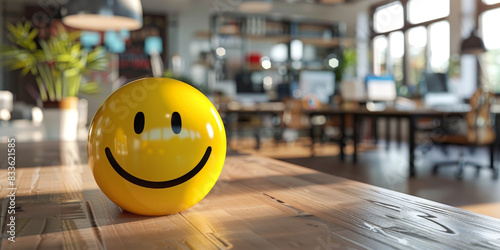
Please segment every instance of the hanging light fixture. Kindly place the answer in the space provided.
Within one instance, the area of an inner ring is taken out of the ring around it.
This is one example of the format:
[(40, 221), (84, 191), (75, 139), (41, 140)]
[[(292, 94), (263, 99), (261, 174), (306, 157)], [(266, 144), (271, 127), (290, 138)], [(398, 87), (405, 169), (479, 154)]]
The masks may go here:
[(68, 26), (79, 29), (88, 30), (104, 31), (109, 30), (120, 30), (124, 29), (129, 30), (135, 30), (142, 27), (142, 6), (140, 0), (70, 0), (66, 6), (61, 9), (62, 19), (63, 23)]
[(478, 69), (477, 75), (478, 87), (484, 87), (488, 89), (490, 86), (490, 82), (488, 79), (488, 75), (484, 70), (486, 69), (482, 65), (482, 59), (481, 54), (486, 53), (486, 48), (482, 39), (478, 36), (476, 32), (477, 28), (473, 29), (468, 37), (462, 41), (461, 48), (461, 55), (472, 55), (475, 57), (477, 64), (477, 71)]
[(255, 12), (253, 13), (262, 12), (266, 12), (271, 10), (273, 5), (272, 4), (272, 0), (243, 0), (241, 4), (238, 6), (238, 10), (244, 12)]
[(462, 41), (461, 48), (461, 53), (464, 54), (471, 54), (478, 55), (486, 51), (486, 49), (483, 40), (476, 34), (475, 30), (472, 30), (470, 36)]

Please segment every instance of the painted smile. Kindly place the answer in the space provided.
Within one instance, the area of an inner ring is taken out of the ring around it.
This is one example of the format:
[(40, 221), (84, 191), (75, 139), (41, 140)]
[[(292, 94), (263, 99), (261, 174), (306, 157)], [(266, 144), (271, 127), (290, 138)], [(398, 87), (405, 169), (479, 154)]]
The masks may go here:
[(164, 181), (150, 181), (138, 178), (132, 175), (122, 168), (117, 162), (113, 156), (111, 151), (108, 146), (105, 149), (105, 153), (109, 162), (115, 171), (123, 178), (136, 185), (148, 188), (152, 188), (156, 189), (172, 187), (183, 183), (189, 180), (193, 177), (200, 172), (207, 162), (211, 154), (212, 149), (209, 145), (206, 150), (202, 158), (196, 166), (191, 170), (187, 173), (175, 179)]

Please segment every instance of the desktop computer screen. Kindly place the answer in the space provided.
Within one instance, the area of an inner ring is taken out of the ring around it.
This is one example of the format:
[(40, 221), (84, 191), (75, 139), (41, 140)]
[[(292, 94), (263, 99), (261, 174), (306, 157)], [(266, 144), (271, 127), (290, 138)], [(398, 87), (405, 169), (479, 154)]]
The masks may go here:
[(366, 77), (366, 87), (367, 99), (370, 101), (393, 101), (397, 98), (396, 83), (392, 76), (370, 76), (372, 75)]
[(419, 93), (420, 95), (424, 95), (428, 93), (439, 93), (448, 92), (448, 88), (447, 83), (448, 82), (447, 75), (444, 73), (424, 72), (419, 83)]
[(246, 103), (266, 102), (269, 101), (269, 98), (265, 91), (264, 86), (264, 82), (263, 80), (267, 73), (263, 71), (252, 71), (250, 72), (242, 72), (238, 73), (235, 77), (236, 87), (236, 98), (239, 102)]
[(421, 79), (419, 83), (419, 94), (424, 97), (424, 105), (431, 107), (453, 107), (460, 104), (461, 102), (460, 98), (455, 94), (451, 92), (448, 92), (448, 79), (446, 74), (444, 73), (424, 72)]
[(302, 96), (305, 96), (309, 94), (312, 94), (318, 98), (320, 102), (324, 103), (328, 103), (330, 98), (334, 94), (335, 86), (335, 76), (334, 72), (330, 71), (311, 71), (305, 70), (300, 72), (299, 79), (299, 88), (302, 92)]
[(263, 81), (264, 75), (265, 77), (264, 72), (259, 71), (255, 71), (251, 72), (241, 72), (235, 75), (236, 89), (237, 93), (246, 93), (244, 94), (253, 93), (264, 93)]

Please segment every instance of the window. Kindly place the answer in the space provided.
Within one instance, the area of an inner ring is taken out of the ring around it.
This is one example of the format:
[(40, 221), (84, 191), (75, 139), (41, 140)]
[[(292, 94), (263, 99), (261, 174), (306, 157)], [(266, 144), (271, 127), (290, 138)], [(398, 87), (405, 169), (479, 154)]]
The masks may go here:
[(427, 29), (423, 26), (413, 28), (409, 29), (407, 33), (408, 34), (409, 46), (408, 54), (409, 60), (409, 81), (411, 85), (415, 85), (418, 83), (422, 73), (426, 70), (426, 57), (427, 35)]
[(408, 3), (408, 21), (415, 24), (432, 20), (444, 17), (449, 16), (450, 12), (450, 7), (449, 0), (410, 0)]
[(374, 38), (374, 49), (377, 53), (374, 56), (374, 66), (373, 72), (377, 75), (383, 75), (392, 74), (397, 83), (402, 83), (403, 79), (403, 66), (404, 44), (404, 36), (402, 31), (398, 31), (396, 32), (392, 32), (388, 37), (384, 36), (379, 36)]
[(500, 0), (483, 0), (484, 3), (488, 5), (492, 5), (495, 4), (500, 3)]
[[(487, 84), (496, 93), (500, 93), (500, 34), (498, 31), (498, 25), (500, 22), (500, 8), (494, 8), (482, 12), (479, 17), (480, 29), (485, 46), (487, 50), (481, 57), (480, 59), (482, 63), (481, 68), (484, 72), (483, 83)], [(500, 1), (485, 0), (485, 4), (492, 3), (499, 3)]]
[(404, 24), (403, 6), (402, 6), (401, 2), (394, 2), (380, 7), (375, 11), (374, 20), (374, 25), (375, 31), (380, 33), (394, 30), (403, 28)]
[(447, 19), (450, 14), (450, 0), (397, 0), (381, 5), (372, 6), (372, 25), (373, 73), (377, 75), (393, 75), (398, 85), (417, 85), (425, 71), (444, 73), (448, 72), (450, 55), (450, 26)]
[(442, 21), (429, 25), (429, 35), (430, 39), (429, 43), (430, 59), (430, 67), (431, 71), (441, 73), (445, 73), (448, 71), (450, 55), (450, 24), (446, 21)]
[(402, 31), (395, 31), (397, 32), (392, 32), (389, 36), (390, 51), (389, 55), (390, 55), (391, 68), (391, 72), (394, 77), (395, 81), (401, 85), (403, 82), (403, 76), (404, 72), (403, 68), (404, 66), (403, 62), (404, 50), (404, 35)]
[(374, 38), (373, 42), (374, 50), (374, 65), (375, 65), (374, 69), (374, 73), (378, 75), (382, 75), (387, 73), (387, 61), (386, 57), (387, 51), (388, 42), (386, 37), (384, 36), (379, 36)]

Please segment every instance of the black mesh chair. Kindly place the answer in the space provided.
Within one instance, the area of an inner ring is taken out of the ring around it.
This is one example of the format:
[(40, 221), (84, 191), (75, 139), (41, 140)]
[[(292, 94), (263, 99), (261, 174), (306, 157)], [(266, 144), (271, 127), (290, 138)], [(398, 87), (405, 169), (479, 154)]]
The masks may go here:
[[(470, 101), (471, 110), (465, 115), (466, 133), (456, 134), (446, 134), (432, 137), (434, 143), (445, 145), (457, 145), (465, 147), (472, 147), (489, 146), (491, 157), (494, 152), (492, 146), (496, 139), (494, 129), (490, 120), (490, 104), (493, 93), (485, 92), (480, 89), (478, 89), (471, 98)], [(475, 167), (478, 174), (483, 165), (475, 162), (465, 160), (463, 148), (458, 159), (453, 161), (442, 162), (436, 163), (433, 167), (433, 174), (437, 174), (440, 167), (449, 166), (459, 166), (456, 175), (456, 179), (462, 179), (465, 166), (471, 166)], [(498, 179), (498, 171), (492, 164), (490, 167), (493, 172), (493, 178)]]

